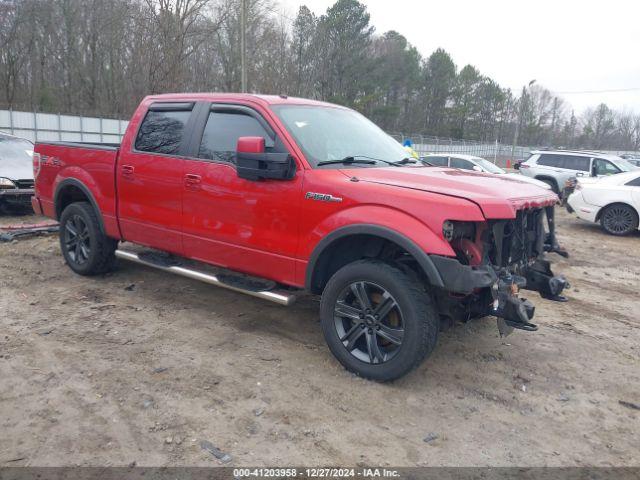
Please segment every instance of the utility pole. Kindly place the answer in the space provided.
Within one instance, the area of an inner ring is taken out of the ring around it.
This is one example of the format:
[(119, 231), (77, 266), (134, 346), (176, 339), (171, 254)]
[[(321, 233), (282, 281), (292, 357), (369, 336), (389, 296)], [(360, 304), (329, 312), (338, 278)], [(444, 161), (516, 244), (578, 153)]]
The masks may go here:
[(526, 99), (527, 88), (532, 86), (536, 80), (531, 80), (527, 86), (523, 86), (521, 95), (518, 115), (515, 127), (513, 143), (512, 147), (511, 158), (512, 162), (515, 162), (515, 153), (519, 134), (520, 126), (524, 112), (524, 102)]
[(246, 18), (247, 14), (246, 9), (246, 0), (240, 0), (241, 6), (240, 19), (241, 27), (240, 32), (241, 54), (241, 90), (244, 94), (247, 90), (247, 83), (246, 60)]
[(554, 147), (555, 145), (555, 137), (556, 127), (558, 112), (558, 97), (554, 97), (553, 102), (553, 112), (551, 126), (550, 143), (552, 144), (549, 146)]

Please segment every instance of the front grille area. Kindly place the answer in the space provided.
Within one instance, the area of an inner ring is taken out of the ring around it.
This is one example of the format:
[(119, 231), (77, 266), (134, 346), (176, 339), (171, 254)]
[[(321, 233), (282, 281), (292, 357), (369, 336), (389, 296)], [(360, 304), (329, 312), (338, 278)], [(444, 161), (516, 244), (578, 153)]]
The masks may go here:
[(519, 210), (514, 220), (503, 220), (492, 222), (491, 231), (493, 235), (493, 247), (489, 257), (495, 266), (504, 268), (508, 267), (517, 273), (520, 269), (533, 263), (544, 251), (544, 242), (545, 234), (543, 221), (544, 213), (543, 208)]
[(29, 189), (34, 187), (34, 180), (32, 179), (24, 179), (20, 180), (15, 180), (14, 182), (19, 189)]

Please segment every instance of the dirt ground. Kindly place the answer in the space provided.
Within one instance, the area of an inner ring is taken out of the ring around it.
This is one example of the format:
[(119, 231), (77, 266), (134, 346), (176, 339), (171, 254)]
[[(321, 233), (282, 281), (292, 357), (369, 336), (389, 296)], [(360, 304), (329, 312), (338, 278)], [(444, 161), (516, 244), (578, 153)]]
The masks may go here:
[[(547, 302), (531, 291), (526, 295), (536, 303), (538, 333), (517, 332), (501, 340), (493, 318), (461, 325), (442, 333), (436, 351), (419, 369), (393, 384), (375, 384), (345, 372), (326, 348), (318, 323), (318, 299), (306, 296), (290, 309), (123, 261), (114, 273), (98, 278), (84, 278), (72, 273), (63, 263), (55, 236), (26, 239), (0, 246), (0, 465), (56, 466), (61, 465), (219, 465), (219, 461), (199, 445), (205, 439), (233, 458), (229, 465), (276, 466), (290, 465), (463, 466), (551, 466), (570, 465), (627, 466), (640, 465), (640, 411), (619, 401), (640, 404), (640, 329), (638, 291), (640, 284), (640, 235), (616, 239), (562, 211), (558, 216), (560, 241), (572, 254), (568, 261), (552, 255), (555, 271), (565, 273), (572, 284), (567, 304)], [(0, 217), (0, 224), (36, 221), (36, 217)]]

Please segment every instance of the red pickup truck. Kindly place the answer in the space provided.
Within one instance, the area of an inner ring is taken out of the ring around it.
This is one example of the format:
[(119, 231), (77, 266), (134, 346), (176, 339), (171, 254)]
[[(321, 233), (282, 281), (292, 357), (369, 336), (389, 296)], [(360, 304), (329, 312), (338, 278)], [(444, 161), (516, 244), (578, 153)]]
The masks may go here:
[[(302, 289), (322, 296), (320, 311), (322, 329), (331, 351), (346, 368), (366, 378), (382, 381), (396, 379), (415, 367), (433, 350), (442, 323), (496, 315), (502, 335), (514, 329), (533, 330), (534, 305), (517, 294), (521, 288), (536, 290), (545, 298), (562, 301), (565, 279), (552, 273), (544, 252), (558, 251), (553, 220), (555, 194), (531, 184), (501, 176), (424, 165), (408, 157), (402, 146), (363, 116), (342, 106), (294, 98), (240, 94), (172, 94), (145, 97), (133, 116), (120, 145), (42, 142), (35, 145), (34, 163), (35, 185), (34, 210), (60, 221), (60, 244), (67, 265), (78, 274), (91, 275), (109, 271), (118, 257), (288, 305)], [(122, 240), (139, 246), (119, 249)]]

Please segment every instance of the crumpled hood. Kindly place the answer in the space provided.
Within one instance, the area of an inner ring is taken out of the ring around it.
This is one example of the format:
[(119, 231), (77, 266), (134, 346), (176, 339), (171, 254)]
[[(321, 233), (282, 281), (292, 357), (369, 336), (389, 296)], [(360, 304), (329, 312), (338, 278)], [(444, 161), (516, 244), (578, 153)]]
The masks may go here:
[(343, 173), (351, 177), (355, 177), (361, 181), (376, 183), (424, 191), (466, 199), (478, 205), (486, 218), (514, 218), (516, 210), (552, 205), (557, 201), (557, 196), (552, 192), (525, 181), (521, 181), (511, 176), (489, 174), (449, 168), (423, 167), (390, 167), (386, 168), (372, 168), (342, 169)]

